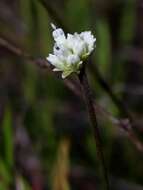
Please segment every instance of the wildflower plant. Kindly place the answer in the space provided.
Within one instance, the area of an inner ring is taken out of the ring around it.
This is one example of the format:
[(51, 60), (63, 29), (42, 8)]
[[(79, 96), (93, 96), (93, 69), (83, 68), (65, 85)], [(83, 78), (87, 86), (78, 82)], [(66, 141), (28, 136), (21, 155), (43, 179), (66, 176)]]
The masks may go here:
[(89, 84), (85, 69), (85, 62), (89, 56), (95, 48), (95, 46), (96, 38), (92, 35), (91, 31), (87, 31), (79, 33), (69, 34), (69, 32), (66, 36), (64, 32), (61, 28), (55, 28), (57, 27), (53, 24), (52, 24), (54, 41), (55, 41), (53, 49), (53, 54), (49, 54), (47, 58), (48, 62), (52, 64), (54, 67), (53, 71), (61, 71), (62, 73), (62, 77), (63, 79), (67, 77), (71, 74), (73, 73), (77, 73), (82, 89), (82, 90), (85, 100), (86, 105), (90, 120), (93, 129), (93, 133), (95, 141), (97, 147), (97, 151), (101, 164), (101, 168), (103, 172), (105, 184), (105, 190), (109, 190), (109, 183), (108, 176), (105, 163), (104, 158), (101, 141), (100, 133), (98, 127), (98, 122), (97, 122), (95, 110), (94, 103), (92, 96), (92, 93)]
[(49, 55), (47, 58), (47, 59), (55, 68), (54, 67), (53, 71), (61, 71), (62, 73), (62, 78), (66, 78), (68, 76), (72, 73), (76, 73), (79, 74), (81, 67), (84, 62), (92, 52), (94, 50), (95, 46), (96, 38), (95, 39), (91, 32), (92, 31), (87, 31), (79, 33), (69, 34), (68, 32), (67, 37), (64, 32), (61, 28), (55, 28), (57, 27), (53, 24), (52, 23), (52, 27), (54, 30), (52, 34), (55, 42), (53, 49), (53, 54), (49, 54)]

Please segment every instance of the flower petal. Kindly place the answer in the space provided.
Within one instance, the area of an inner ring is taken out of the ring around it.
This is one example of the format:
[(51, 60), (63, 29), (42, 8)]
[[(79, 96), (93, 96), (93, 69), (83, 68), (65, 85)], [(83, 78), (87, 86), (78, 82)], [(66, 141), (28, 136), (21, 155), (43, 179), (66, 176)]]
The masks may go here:
[(61, 61), (56, 55), (51, 54), (50, 53), (48, 58), (47, 56), (47, 59), (52, 65), (61, 70), (63, 70), (64, 67), (62, 62)]
[(73, 72), (78, 73), (80, 72), (81, 64), (82, 66), (83, 62), (90, 54), (94, 49), (95, 47), (95, 42), (96, 40), (90, 31), (80, 32), (82, 33), (67, 34), (67, 38), (64, 32), (61, 28), (55, 28), (57, 27), (53, 24), (51, 24), (52, 28), (54, 29), (53, 34), (53, 35), (55, 42), (53, 50), (53, 54), (49, 54), (49, 55), (47, 58), (47, 59), (55, 68), (54, 67), (53, 71), (62, 71), (62, 78), (66, 78), (68, 76)]

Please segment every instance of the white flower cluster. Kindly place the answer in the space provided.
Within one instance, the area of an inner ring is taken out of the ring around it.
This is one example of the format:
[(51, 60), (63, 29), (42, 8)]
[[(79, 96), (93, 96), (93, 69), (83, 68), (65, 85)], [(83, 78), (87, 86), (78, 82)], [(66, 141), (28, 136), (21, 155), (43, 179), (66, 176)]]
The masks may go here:
[(53, 37), (55, 41), (54, 47), (53, 50), (53, 54), (49, 54), (49, 55), (47, 58), (47, 59), (55, 68), (54, 67), (53, 71), (62, 71), (62, 78), (64, 78), (71, 74), (72, 73), (74, 72), (79, 74), (81, 66), (83, 62), (91, 53), (94, 50), (95, 46), (95, 42), (96, 40), (90, 31), (81, 32), (80, 34), (76, 33), (72, 34), (67, 34), (67, 38), (64, 32), (61, 28), (56, 28), (55, 25), (52, 24), (52, 28), (54, 29), (53, 33)]

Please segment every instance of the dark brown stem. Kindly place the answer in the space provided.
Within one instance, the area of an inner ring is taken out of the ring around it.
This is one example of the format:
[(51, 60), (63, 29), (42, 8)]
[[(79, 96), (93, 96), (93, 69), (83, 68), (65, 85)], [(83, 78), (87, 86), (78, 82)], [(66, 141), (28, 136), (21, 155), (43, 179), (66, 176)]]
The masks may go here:
[(80, 83), (82, 87), (82, 90), (84, 95), (85, 101), (89, 115), (89, 116), (91, 123), (93, 132), (96, 145), (97, 149), (97, 154), (101, 163), (101, 166), (104, 177), (105, 182), (106, 186), (106, 189), (109, 190), (109, 182), (108, 177), (107, 170), (104, 158), (102, 147), (101, 138), (99, 130), (96, 116), (94, 107), (94, 103), (91, 91), (89, 85), (85, 70), (85, 66), (83, 66), (80, 72), (79, 77)]
[[(95, 111), (96, 111), (107, 118), (111, 121), (113, 125), (117, 126), (125, 132), (132, 143), (135, 145), (136, 149), (142, 153), (143, 153), (143, 144), (138, 138), (136, 135), (136, 133), (131, 129), (133, 128), (132, 125), (133, 121), (129, 121), (129, 119), (120, 119), (115, 117), (109, 112), (102, 107), (94, 101), (94, 107)], [(48, 72), (48, 73), (53, 74), (52, 70), (50, 69), (50, 65), (45, 58), (35, 58), (26, 52), (21, 49), (21, 48), (16, 46), (8, 40), (1, 36), (0, 37), (0, 46), (4, 47), (5, 48), (15, 55), (24, 59), (31, 63), (32, 63), (39, 66), (41, 68), (42, 68)], [(79, 89), (79, 87), (77, 81), (69, 79), (65, 79), (67, 80), (64, 80), (64, 84), (77, 96), (81, 97), (81, 93)], [(57, 75), (53, 75), (56, 77), (57, 77)]]

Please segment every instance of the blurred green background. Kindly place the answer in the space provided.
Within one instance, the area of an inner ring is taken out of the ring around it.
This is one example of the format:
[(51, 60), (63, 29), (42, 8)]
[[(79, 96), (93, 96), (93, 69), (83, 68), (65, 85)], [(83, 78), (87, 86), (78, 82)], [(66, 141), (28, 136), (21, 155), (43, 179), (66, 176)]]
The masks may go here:
[[(101, 106), (115, 117), (125, 119), (131, 116), (134, 129), (139, 139), (143, 142), (143, 57), (143, 0), (56, 0), (52, 1), (48, 0), (0, 0), (0, 127), (0, 190), (14, 189), (19, 190), (87, 190), (100, 189), (100, 185), (102, 181), (99, 174), (99, 164), (96, 151), (96, 148), (83, 99), (75, 95), (67, 86), (67, 81), (61, 80), (60, 74), (50, 72), (50, 69), (40, 66), (23, 55), (27, 53), (36, 60), (45, 59), (52, 50), (53, 42), (52, 35), (51, 22), (57, 26), (62, 28), (67, 32), (79, 32), (87, 30), (91, 30), (96, 37), (96, 49), (92, 56), (92, 63), (87, 65), (88, 69), (88, 75), (91, 87), (97, 102)], [(111, 183), (111, 189), (116, 190), (143, 190), (143, 151), (139, 151), (129, 138), (127, 133), (116, 125), (107, 117), (101, 112), (97, 110), (98, 118), (103, 144), (103, 149)], [(73, 81), (78, 83), (77, 78), (74, 74), (68, 81)], [(108, 82), (108, 88), (104, 83)]]

